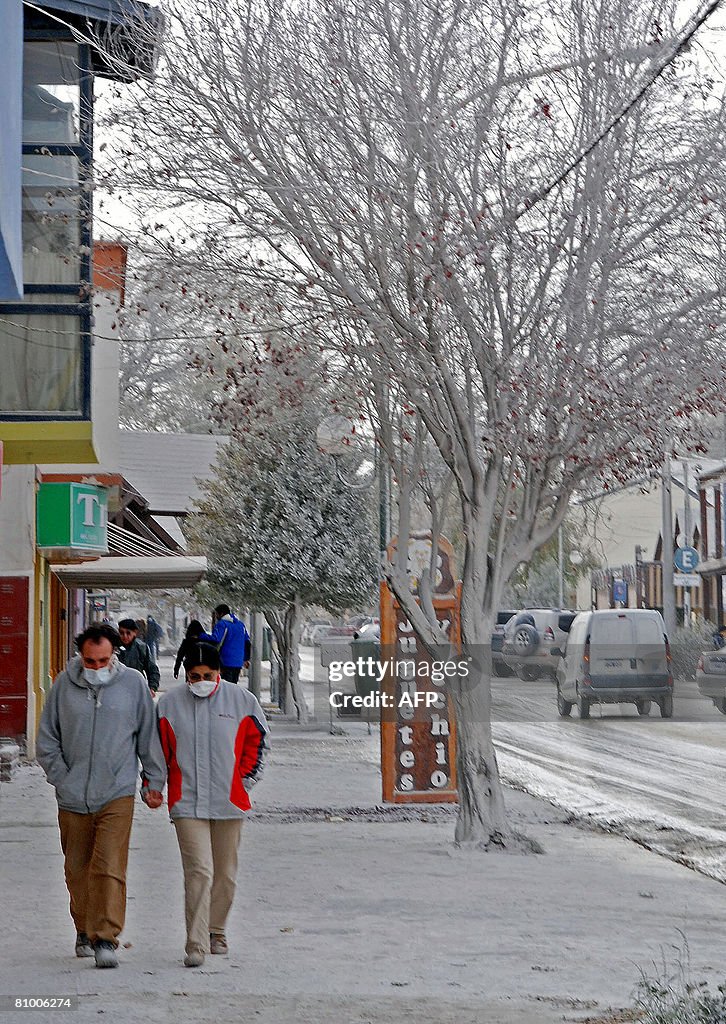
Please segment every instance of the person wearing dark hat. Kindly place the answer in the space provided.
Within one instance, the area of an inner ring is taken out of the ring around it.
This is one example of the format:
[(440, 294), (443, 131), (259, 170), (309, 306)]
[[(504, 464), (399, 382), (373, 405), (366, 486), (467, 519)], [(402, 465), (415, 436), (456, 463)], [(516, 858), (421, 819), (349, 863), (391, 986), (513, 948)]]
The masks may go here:
[(127, 667), (135, 669), (145, 676), (150, 690), (155, 694), (159, 688), (160, 680), (160, 672), (147, 644), (138, 637), (138, 626), (135, 620), (131, 618), (119, 620), (118, 631), (123, 645), (118, 653), (119, 660)]
[(184, 874), (186, 937), (184, 966), (201, 967), (207, 953), (227, 954), (226, 924), (235, 893), (239, 842), (243, 817), (252, 805), (248, 793), (261, 776), (269, 745), (269, 729), (261, 706), (251, 691), (222, 680), (220, 655), (215, 645), (201, 642), (191, 644), (184, 660), (186, 682), (161, 696), (157, 708), (160, 736), (168, 771), (168, 803), (170, 816), (176, 830)]

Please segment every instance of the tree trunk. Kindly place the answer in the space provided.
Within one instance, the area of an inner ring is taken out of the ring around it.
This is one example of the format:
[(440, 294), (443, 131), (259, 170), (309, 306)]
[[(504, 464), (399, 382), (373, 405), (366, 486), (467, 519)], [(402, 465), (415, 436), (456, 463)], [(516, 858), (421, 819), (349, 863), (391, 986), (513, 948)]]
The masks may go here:
[(512, 833), (508, 823), (491, 728), (491, 657), (483, 657), (479, 647), (470, 666), (472, 674), (460, 683), (454, 694), (456, 714), (458, 814), (455, 832), (455, 844), (460, 847), (473, 847), (484, 850), (508, 847), (512, 841)]
[(284, 621), (283, 677), (281, 684), (291, 699), (288, 703), (287, 711), (294, 704), (298, 721), (303, 724), (308, 722), (308, 710), (300, 677), (299, 646), (302, 622), (302, 611), (297, 594), (286, 610)]
[(470, 658), (470, 674), (466, 679), (456, 680), (452, 688), (456, 714), (458, 813), (455, 835), (456, 847), (488, 851), (498, 849), (527, 852), (542, 852), (540, 845), (513, 830), (508, 821), (491, 724), (492, 698), (491, 633), (494, 616), (490, 608), (485, 611), (474, 584), (466, 591), (467, 574), (465, 570), (462, 594), (461, 624), (462, 630), (462, 655)]

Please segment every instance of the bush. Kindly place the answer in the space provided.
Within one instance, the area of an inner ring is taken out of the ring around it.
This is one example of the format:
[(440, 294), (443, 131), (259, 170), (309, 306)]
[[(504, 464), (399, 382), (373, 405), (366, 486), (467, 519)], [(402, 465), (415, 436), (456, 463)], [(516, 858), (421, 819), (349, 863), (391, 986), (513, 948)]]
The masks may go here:
[(690, 977), (689, 949), (686, 939), (682, 935), (683, 945), (676, 952), (676, 967), (670, 969), (664, 957), (660, 965), (654, 964), (654, 978), (648, 977), (643, 971), (635, 995), (636, 1020), (641, 1024), (726, 1024), (726, 983), (719, 985), (715, 992), (710, 990), (707, 981), (693, 982)]
[(697, 665), (700, 654), (713, 649), (712, 634), (717, 630), (714, 625), (704, 620), (699, 620), (691, 630), (679, 626), (670, 638), (672, 661), (672, 669), (674, 678), (689, 679), (695, 679)]

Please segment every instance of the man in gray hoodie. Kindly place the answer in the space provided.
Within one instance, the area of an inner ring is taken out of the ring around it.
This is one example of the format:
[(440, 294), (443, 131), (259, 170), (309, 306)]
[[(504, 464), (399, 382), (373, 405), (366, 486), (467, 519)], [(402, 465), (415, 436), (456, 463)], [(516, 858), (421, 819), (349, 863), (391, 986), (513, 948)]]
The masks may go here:
[(70, 896), (70, 911), (76, 927), (76, 956), (95, 957), (97, 967), (117, 967), (118, 936), (124, 927), (126, 899), (126, 873), (139, 759), (142, 766), (142, 798), (151, 809), (161, 806), (167, 770), (157, 731), (154, 704), (144, 676), (118, 661), (119, 635), (109, 624), (93, 624), (75, 639), (79, 654), (54, 681), (43, 710), (36, 745), (37, 757), (58, 800), (61, 844), (65, 859), (65, 877)]

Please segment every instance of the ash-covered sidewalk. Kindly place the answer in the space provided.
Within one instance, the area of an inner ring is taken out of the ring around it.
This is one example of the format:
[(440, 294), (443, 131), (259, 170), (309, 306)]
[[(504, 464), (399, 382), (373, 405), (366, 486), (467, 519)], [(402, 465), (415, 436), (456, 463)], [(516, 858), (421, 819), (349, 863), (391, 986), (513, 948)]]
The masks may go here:
[(181, 867), (174, 832), (166, 814), (138, 804), (130, 855), (128, 917), (118, 971), (98, 971), (91, 960), (75, 960), (52, 790), (37, 767), (25, 766), (11, 783), (0, 785), (0, 884), (4, 937), (0, 974), (0, 995), (78, 995), (79, 1011), (5, 1012), (2, 1021), (77, 1022), (112, 1020), (117, 1024), (166, 1022), (358, 1024), (548, 1024), (555, 1021), (606, 1020), (608, 1007), (627, 1007), (641, 967), (688, 938), (693, 976), (719, 982), (726, 973), (726, 918), (723, 886), (620, 839), (567, 826), (561, 812), (516, 791), (507, 795), (515, 824), (545, 846), (545, 856), (463, 855), (452, 851), (454, 808), (380, 808), (377, 736), (358, 723), (345, 724), (348, 735), (331, 737), (323, 727), (304, 729), (273, 720), (273, 750), (265, 779), (255, 790), (255, 809), (244, 829), (239, 888), (228, 931), (230, 957), (209, 957), (203, 970), (184, 969)]

